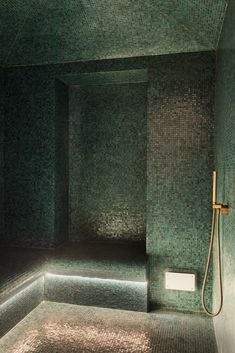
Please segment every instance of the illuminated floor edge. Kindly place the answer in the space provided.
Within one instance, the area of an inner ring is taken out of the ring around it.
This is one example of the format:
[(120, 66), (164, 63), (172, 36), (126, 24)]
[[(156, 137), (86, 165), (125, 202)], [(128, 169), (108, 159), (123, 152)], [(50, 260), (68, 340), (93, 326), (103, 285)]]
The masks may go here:
[(108, 278), (98, 278), (82, 276), (72, 276), (49, 273), (45, 273), (44, 299), (49, 301), (73, 304), (93, 306), (118, 309), (130, 310), (142, 312), (147, 312), (148, 307), (148, 285), (147, 281), (133, 281)]
[(48, 302), (43, 302), (0, 340), (0, 352), (9, 353), (90, 353), (94, 352), (101, 353), (108, 352), (143, 353), (216, 353), (216, 347), (212, 320), (201, 315), (161, 311), (154, 313), (143, 313), (86, 306), (81, 306)]

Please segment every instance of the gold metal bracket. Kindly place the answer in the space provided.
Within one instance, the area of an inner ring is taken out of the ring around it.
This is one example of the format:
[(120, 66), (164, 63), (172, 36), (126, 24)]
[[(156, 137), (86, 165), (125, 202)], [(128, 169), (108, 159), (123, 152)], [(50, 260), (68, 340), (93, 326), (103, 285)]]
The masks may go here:
[(218, 204), (216, 203), (212, 205), (212, 208), (215, 209), (219, 209), (222, 216), (223, 215), (225, 216), (229, 214), (230, 210), (228, 206), (229, 205)]
[(213, 186), (212, 203), (212, 208), (220, 210), (221, 215), (228, 215), (230, 211), (230, 207), (229, 209), (228, 205), (224, 205), (216, 202), (217, 190), (217, 175), (216, 171), (213, 171)]

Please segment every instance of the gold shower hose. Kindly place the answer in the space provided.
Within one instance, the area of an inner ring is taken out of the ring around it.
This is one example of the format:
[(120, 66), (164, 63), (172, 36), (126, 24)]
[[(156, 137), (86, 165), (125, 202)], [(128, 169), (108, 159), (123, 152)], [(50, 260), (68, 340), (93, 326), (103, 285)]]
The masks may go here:
[[(211, 234), (209, 250), (208, 256), (203, 284), (202, 289), (202, 304), (203, 308), (208, 315), (212, 317), (218, 316), (220, 312), (221, 312), (223, 304), (223, 296), (222, 281), (221, 260), (221, 256), (220, 235), (220, 215), (221, 213), (219, 208), (213, 208), (212, 219), (212, 223)], [(213, 246), (215, 235), (215, 226), (216, 224), (217, 241), (218, 263), (218, 268), (219, 290), (219, 307), (217, 311), (216, 312), (212, 312), (206, 307), (205, 298), (205, 289), (208, 278), (209, 270), (213, 252)]]

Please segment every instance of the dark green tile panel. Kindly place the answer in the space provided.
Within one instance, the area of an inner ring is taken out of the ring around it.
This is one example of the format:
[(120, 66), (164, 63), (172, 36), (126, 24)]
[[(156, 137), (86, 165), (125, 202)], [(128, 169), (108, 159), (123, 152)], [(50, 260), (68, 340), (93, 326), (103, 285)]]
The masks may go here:
[(0, 69), (0, 239), (3, 235), (4, 229), (4, 204), (3, 199), (4, 201), (4, 74), (3, 70)]
[[(234, 315), (235, 309), (235, 251), (234, 253), (235, 245), (235, 216), (234, 212), (235, 202), (235, 111), (235, 34), (234, 26), (235, 20), (235, 1), (231, 0), (227, 12), (217, 54), (217, 69), (216, 92), (216, 141), (215, 145), (216, 153), (216, 167), (218, 174), (218, 201), (227, 204), (231, 207), (231, 214), (222, 220), (221, 228), (222, 244), (222, 272), (224, 296), (224, 304), (222, 312), (214, 321), (219, 353), (234, 353), (235, 339), (234, 333), (235, 319)], [(218, 305), (218, 290), (216, 273), (214, 273), (214, 301), (215, 309)], [(217, 257), (215, 253), (214, 258), (215, 267), (216, 265)]]
[(25, 0), (23, 7), (19, 0), (1, 0), (0, 5), (0, 21), (1, 45), (0, 59), (3, 65), (23, 65), (67, 62), (83, 60), (118, 58), (186, 52), (215, 49), (217, 43), (226, 4), (226, 0), (137, 0), (133, 1), (127, 0), (98, 0), (86, 1), (82, 0), (70, 1), (43, 0), (30, 2)]
[(70, 88), (70, 190), (69, 194), (70, 234), (70, 239), (75, 240), (87, 239), (140, 240), (145, 241), (146, 213), (146, 132), (147, 120), (146, 116), (147, 88), (146, 84), (134, 83), (128, 84), (80, 86)]
[(22, 77), (11, 75), (7, 77), (6, 89), (5, 112), (5, 204), (5, 232), (3, 241), (13, 245), (36, 246), (42, 246), (54, 243), (55, 185), (55, 126), (54, 122), (55, 100), (55, 93), (54, 80), (45, 80), (32, 77)]
[[(214, 65), (212, 60), (206, 60), (195, 63), (186, 62), (161, 64), (149, 73), (150, 81), (148, 104), (148, 122), (147, 213), (147, 251), (150, 256), (150, 299), (153, 305), (158, 305), (190, 310), (201, 310), (201, 294), (202, 278), (209, 244), (211, 207), (211, 174), (213, 167), (213, 146), (212, 142), (214, 122), (213, 111), (213, 101), (214, 87), (213, 83)], [(164, 272), (167, 268), (188, 270), (197, 272), (197, 289), (195, 293), (166, 290), (164, 282)], [(209, 283), (207, 299), (211, 301), (211, 287)]]

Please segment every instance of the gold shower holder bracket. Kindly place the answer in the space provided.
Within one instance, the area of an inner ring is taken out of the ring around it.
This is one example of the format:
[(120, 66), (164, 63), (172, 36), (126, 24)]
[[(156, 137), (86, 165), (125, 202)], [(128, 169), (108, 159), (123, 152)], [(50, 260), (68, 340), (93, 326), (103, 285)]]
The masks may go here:
[(228, 205), (218, 204), (216, 203), (212, 205), (213, 210), (214, 209), (216, 209), (220, 210), (221, 215), (225, 216), (228, 215), (229, 215), (230, 209)]

